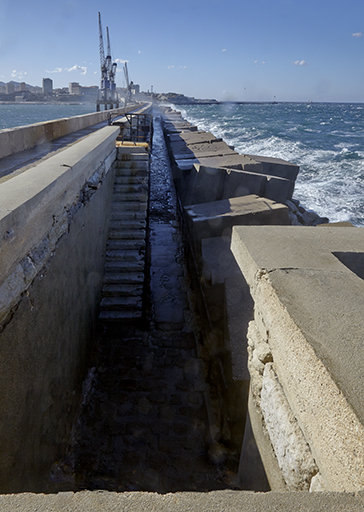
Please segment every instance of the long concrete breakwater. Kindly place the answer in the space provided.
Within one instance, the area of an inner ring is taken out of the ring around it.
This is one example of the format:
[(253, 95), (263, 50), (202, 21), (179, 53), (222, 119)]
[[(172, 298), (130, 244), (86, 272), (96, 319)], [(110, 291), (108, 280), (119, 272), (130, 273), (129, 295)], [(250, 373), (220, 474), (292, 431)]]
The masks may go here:
[(292, 197), (298, 166), (277, 159), (237, 154), (222, 141), (190, 125), (176, 112), (166, 109), (164, 125), (182, 210), (202, 303), (209, 321), (213, 351), (219, 346), (225, 382), (231, 370), (230, 394), (221, 389), (227, 418), (236, 418), (237, 396), (243, 404), (248, 393), (248, 413), (242, 448), (240, 474), (246, 475), (247, 445), (250, 428), (254, 434), (270, 485), (273, 490), (301, 490), (360, 491), (364, 484), (363, 420), (360, 394), (364, 359), (361, 341), (364, 329), (360, 311), (363, 298), (363, 255), (362, 230), (347, 224), (332, 225), (312, 212), (305, 212)]
[[(212, 440), (232, 451), (241, 452), (239, 478), (245, 485), (262, 470), (261, 459), (272, 490), (281, 492), (256, 493), (237, 491), (174, 494), (89, 492), (0, 496), (2, 510), (50, 510), (120, 508), (127, 510), (293, 510), (359, 510), (363, 505), (361, 466), (362, 421), (360, 404), (361, 346), (361, 294), (362, 286), (360, 228), (314, 227), (327, 221), (301, 208), (292, 198), (298, 167), (286, 162), (236, 153), (224, 143), (186, 123), (177, 113), (162, 109), (162, 115), (179, 200), (187, 253), (203, 326), (206, 353), (209, 360), (209, 378), (216, 381), (217, 429), (209, 428)], [(107, 126), (0, 185), (1, 260), (4, 271), (1, 277), (2, 329), (0, 335), (1, 386), (0, 477), (2, 492), (46, 491), (50, 466), (65, 450), (70, 434), (70, 427), (79, 399), (100, 299), (117, 150), (114, 142), (120, 133), (120, 126)], [(119, 159), (133, 168), (128, 156), (119, 154)], [(318, 493), (289, 492), (303, 489), (322, 490)], [(291, 226), (310, 222), (312, 227)]]

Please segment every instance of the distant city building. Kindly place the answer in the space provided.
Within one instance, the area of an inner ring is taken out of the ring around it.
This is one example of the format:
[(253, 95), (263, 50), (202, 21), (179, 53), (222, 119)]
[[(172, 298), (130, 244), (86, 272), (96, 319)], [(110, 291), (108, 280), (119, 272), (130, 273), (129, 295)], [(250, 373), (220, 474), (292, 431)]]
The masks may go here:
[(138, 96), (140, 92), (140, 85), (136, 84), (132, 84), (131, 87), (131, 92), (133, 95)]
[(22, 92), (26, 91), (26, 86), (25, 82), (21, 82), (19, 88), (20, 86), (20, 91)]
[(10, 82), (6, 84), (6, 94), (11, 94), (15, 92), (15, 86), (13, 82)]
[(71, 82), (70, 84), (69, 82), (69, 94), (78, 95), (82, 94), (81, 93), (81, 89), (80, 84), (75, 82)]
[(43, 94), (52, 94), (53, 92), (53, 83), (52, 79), (48, 78), (43, 78), (42, 91)]

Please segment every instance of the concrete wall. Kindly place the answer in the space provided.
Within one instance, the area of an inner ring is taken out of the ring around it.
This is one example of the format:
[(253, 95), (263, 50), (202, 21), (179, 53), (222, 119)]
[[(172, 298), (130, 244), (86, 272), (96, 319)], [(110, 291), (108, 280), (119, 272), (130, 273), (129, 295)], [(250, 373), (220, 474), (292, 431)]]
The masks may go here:
[(0, 130), (0, 159), (8, 156), (33, 147), (37, 145), (77, 131), (99, 123), (108, 119), (109, 114), (124, 113), (130, 111), (131, 106), (122, 108), (98, 112), (84, 115), (48, 121), (4, 130)]
[(0, 283), (0, 492), (10, 492), (46, 490), (52, 484), (48, 480), (51, 466), (64, 451), (69, 439), (71, 425), (79, 399), (91, 345), (102, 281), (110, 202), (113, 186), (113, 163), (116, 156), (115, 141), (120, 128), (108, 126), (0, 185), (0, 263), (2, 270)]
[(251, 378), (251, 392), (249, 408), (254, 434), (273, 490), (296, 490), (357, 492), (364, 488), (364, 409), (362, 395), (364, 380), (363, 318), (364, 286), (362, 269), (364, 257), (363, 229), (350, 227), (241, 227), (233, 227), (232, 251), (249, 286), (254, 302), (254, 319), (249, 325), (248, 335), (249, 349), (249, 370)]

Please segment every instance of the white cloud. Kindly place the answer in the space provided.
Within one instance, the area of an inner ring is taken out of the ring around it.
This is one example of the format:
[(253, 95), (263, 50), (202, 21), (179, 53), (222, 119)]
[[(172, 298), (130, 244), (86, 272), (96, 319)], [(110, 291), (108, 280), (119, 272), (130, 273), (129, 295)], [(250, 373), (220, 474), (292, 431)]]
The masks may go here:
[(226, 49), (222, 49), (222, 52), (226, 52), (228, 50)]
[(187, 69), (187, 66), (183, 66), (181, 65), (179, 66), (171, 65), (166, 67), (168, 67), (168, 69)]
[(118, 58), (113, 61), (120, 64), (130, 63), (129, 62), (129, 60), (126, 60)]
[(294, 64), (299, 66), (303, 66), (307, 65), (307, 62), (305, 60), (301, 60), (301, 61), (298, 60), (294, 62)]
[(173, 69), (176, 67), (174, 65), (170, 65), (169, 67), (168, 65), (168, 69)]
[(266, 62), (267, 61), (262, 61), (262, 64), (265, 64)]
[(78, 71), (82, 74), (80, 75), (86, 75), (87, 73), (87, 67), (76, 65), (74, 65), (74, 66), (70, 68), (66, 68), (66, 71), (70, 72), (74, 71)]
[(138, 50), (138, 54), (141, 54), (143, 52), (140, 50)]
[(54, 73), (60, 73), (64, 70), (61, 68), (55, 68), (55, 69), (51, 71), (47, 70), (46, 71), (46, 72), (51, 74)]
[(12, 78), (15, 78), (19, 80), (25, 79), (24, 78), (27, 74), (27, 72), (26, 71), (22, 71), (12, 70), (11, 75)]
[(360, 32), (356, 32), (358, 33), (353, 33), (352, 36), (357, 38), (361, 38), (362, 37), (362, 33)]

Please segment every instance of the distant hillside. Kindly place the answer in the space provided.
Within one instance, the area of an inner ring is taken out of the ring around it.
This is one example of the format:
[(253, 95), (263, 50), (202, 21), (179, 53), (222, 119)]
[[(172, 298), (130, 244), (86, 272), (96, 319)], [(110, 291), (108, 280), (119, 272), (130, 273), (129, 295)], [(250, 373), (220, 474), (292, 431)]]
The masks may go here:
[[(38, 90), (41, 88), (38, 86), (33, 86), (29, 84), (25, 83), (26, 90), (33, 91)], [(9, 83), (13, 83), (15, 87), (15, 88), (19, 88), (20, 84), (20, 82), (13, 81), (7, 82)], [(5, 82), (0, 81), (0, 87), (5, 87), (7, 83), (6, 84)]]

